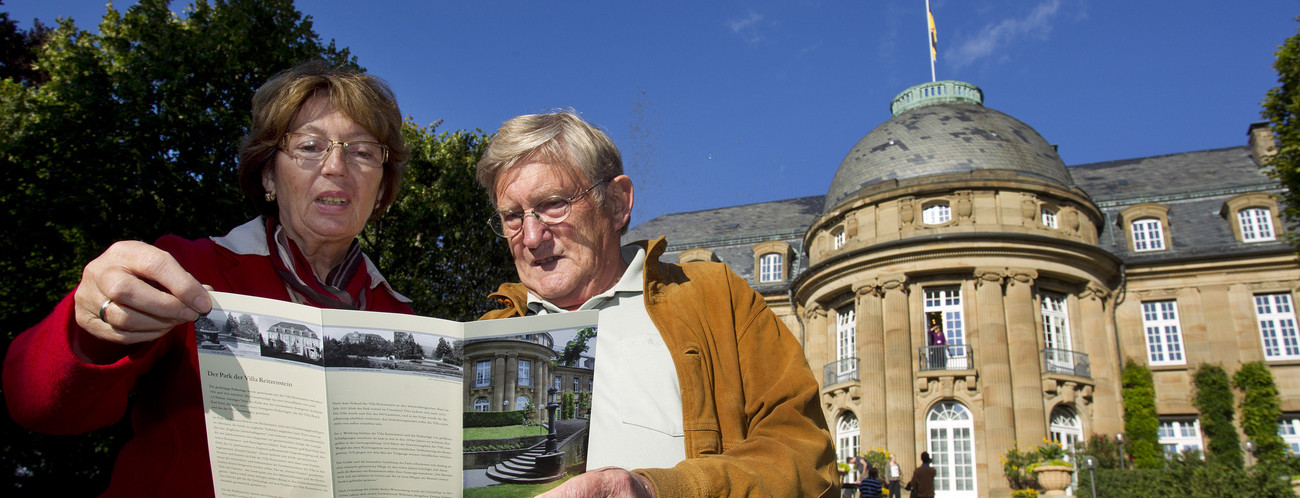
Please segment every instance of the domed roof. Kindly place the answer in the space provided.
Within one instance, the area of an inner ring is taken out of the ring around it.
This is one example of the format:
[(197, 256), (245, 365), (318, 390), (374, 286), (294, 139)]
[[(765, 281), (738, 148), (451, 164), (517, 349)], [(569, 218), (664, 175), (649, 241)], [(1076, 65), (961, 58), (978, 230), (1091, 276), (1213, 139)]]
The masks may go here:
[(825, 202), (825, 211), (829, 212), (864, 188), (880, 182), (954, 173), (967, 173), (979, 170), (1002, 170), (1055, 182), (1067, 187), (1074, 185), (1069, 173), (1052, 145), (1026, 124), (1008, 115), (982, 106), (982, 92), (972, 84), (955, 81), (940, 81), (912, 87), (895, 97), (893, 104), (895, 115), (862, 138), (849, 152), (839, 167), (831, 183)]

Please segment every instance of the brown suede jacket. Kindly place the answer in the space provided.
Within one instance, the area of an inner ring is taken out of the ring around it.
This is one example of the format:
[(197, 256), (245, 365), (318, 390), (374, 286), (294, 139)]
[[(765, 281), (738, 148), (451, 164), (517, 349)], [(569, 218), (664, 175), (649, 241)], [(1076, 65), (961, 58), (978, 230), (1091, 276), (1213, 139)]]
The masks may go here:
[[(658, 262), (667, 244), (662, 236), (652, 242), (636, 242), (647, 250), (644, 278), (644, 301), (649, 315), (670, 350), (681, 387), (687, 459), (670, 469), (635, 469), (652, 481), (658, 496), (766, 496), (813, 497), (839, 494), (833, 444), (819, 403), (819, 387), (803, 355), (802, 347), (756, 291), (724, 264), (699, 262), (680, 265)], [(520, 283), (507, 283), (491, 296), (507, 307), (484, 314), (481, 320), (521, 316), (527, 313), (527, 290)]]

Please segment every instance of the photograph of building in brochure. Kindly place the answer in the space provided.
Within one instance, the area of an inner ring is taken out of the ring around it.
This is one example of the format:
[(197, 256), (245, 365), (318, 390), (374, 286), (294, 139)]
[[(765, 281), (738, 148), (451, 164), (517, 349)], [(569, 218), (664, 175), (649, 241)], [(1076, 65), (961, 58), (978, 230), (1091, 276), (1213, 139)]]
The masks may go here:
[(596, 327), (583, 327), (519, 335), (470, 339), (457, 346), (463, 355), (464, 375), (464, 496), (531, 496), (560, 483), (563, 478), (584, 472), (595, 362)]

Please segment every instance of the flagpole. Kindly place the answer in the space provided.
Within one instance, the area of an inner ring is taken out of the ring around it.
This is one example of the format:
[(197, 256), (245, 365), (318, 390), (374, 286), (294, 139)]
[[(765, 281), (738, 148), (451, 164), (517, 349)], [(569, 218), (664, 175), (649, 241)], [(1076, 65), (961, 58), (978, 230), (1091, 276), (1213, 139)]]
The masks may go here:
[(935, 63), (936, 55), (935, 38), (936, 37), (933, 19), (933, 16), (930, 9), (929, 0), (926, 0), (927, 26), (927, 38), (930, 48), (930, 61), (932, 78), (932, 82), (936, 82)]

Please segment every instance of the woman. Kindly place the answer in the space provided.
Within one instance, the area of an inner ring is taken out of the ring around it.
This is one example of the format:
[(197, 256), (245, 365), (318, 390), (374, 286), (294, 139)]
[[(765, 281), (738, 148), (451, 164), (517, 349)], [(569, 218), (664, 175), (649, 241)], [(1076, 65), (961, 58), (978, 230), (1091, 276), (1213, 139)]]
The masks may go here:
[(192, 321), (211, 310), (208, 289), (329, 307), (410, 313), (409, 300), (394, 292), (358, 247), (354, 237), (395, 199), (408, 153), (401, 136), (401, 114), (389, 87), (374, 77), (313, 62), (279, 73), (254, 95), (252, 126), (240, 149), (238, 174), (241, 189), (256, 205), (262, 215), (222, 236), (191, 241), (169, 234), (152, 246), (137, 242), (118, 242), (85, 267), (80, 284), (40, 323), (14, 340), (7, 353), (3, 375), (4, 391), (13, 419), (29, 429), (55, 434), (76, 434), (112, 424), (121, 418), (134, 390), (133, 438), (121, 449), (106, 496), (201, 496), (213, 493)]

